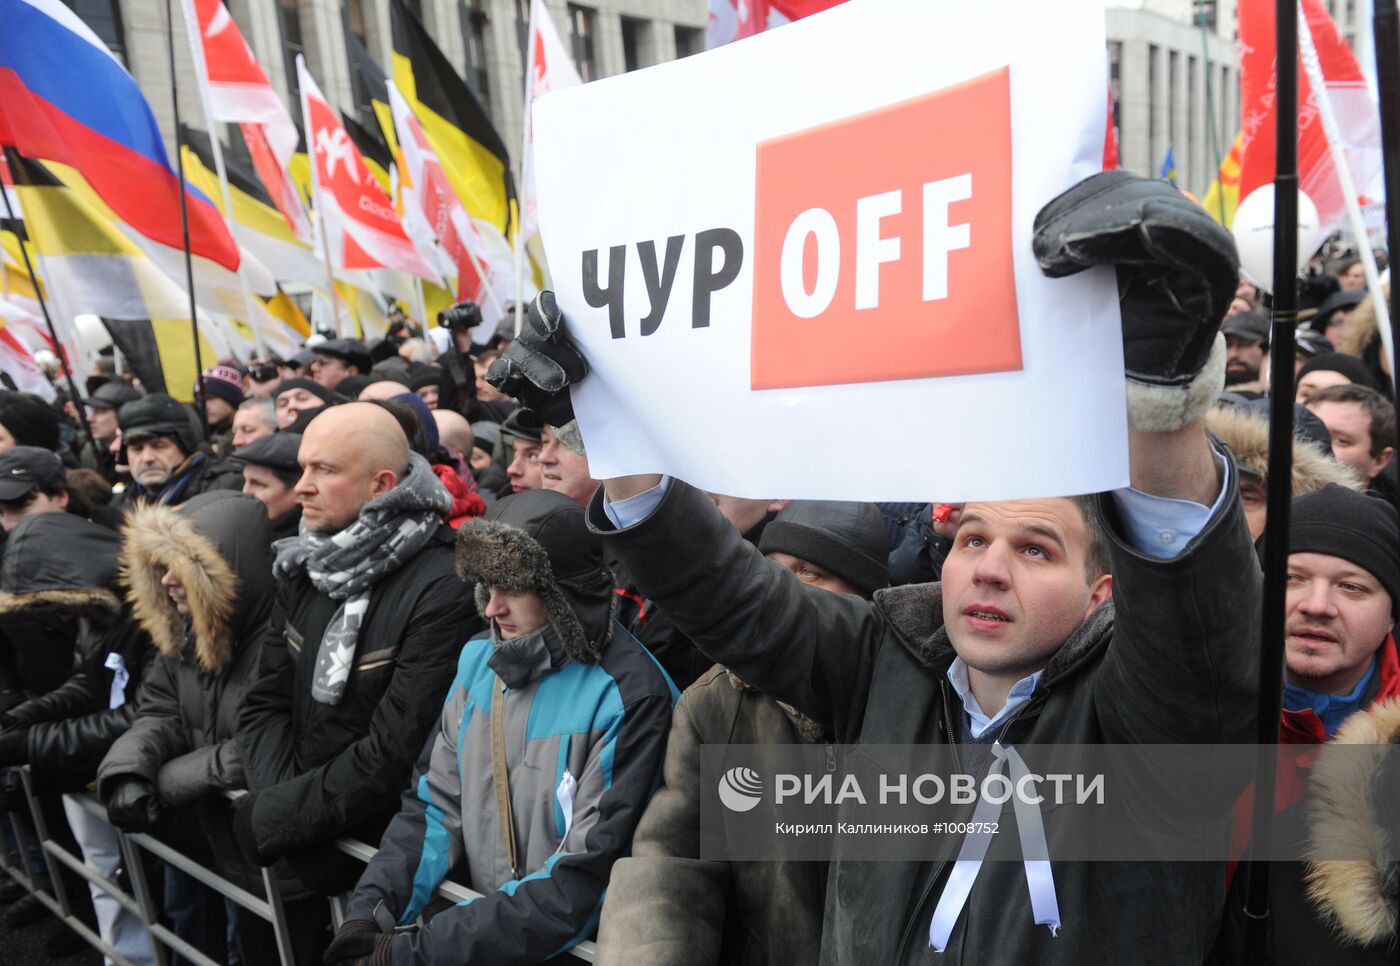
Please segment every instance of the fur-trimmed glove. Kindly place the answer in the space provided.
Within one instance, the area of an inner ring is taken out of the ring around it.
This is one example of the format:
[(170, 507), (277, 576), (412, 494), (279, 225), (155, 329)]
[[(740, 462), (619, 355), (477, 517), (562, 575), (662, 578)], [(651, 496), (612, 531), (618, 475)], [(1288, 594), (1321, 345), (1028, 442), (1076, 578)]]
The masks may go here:
[(390, 947), (393, 936), (382, 932), (373, 921), (360, 919), (345, 922), (324, 953), (323, 961), (326, 966), (391, 966), (391, 956)]
[(517, 337), (500, 357), (493, 362), (486, 375), (487, 381), (499, 391), (518, 400), (552, 426), (563, 426), (574, 418), (569, 389), (589, 373), (588, 364), (566, 332), (564, 319), (552, 292), (545, 290), (532, 301)]
[(1041, 270), (1049, 277), (1069, 276), (1094, 265), (1115, 265), (1121, 306), (1129, 417), (1132, 428), (1149, 432), (1172, 432), (1202, 417), (1223, 389), (1225, 353), (1219, 329), (1238, 283), (1238, 258), (1232, 237), (1199, 206), (1169, 184), (1116, 170), (1088, 177), (1047, 204), (1036, 216), (1033, 249)]

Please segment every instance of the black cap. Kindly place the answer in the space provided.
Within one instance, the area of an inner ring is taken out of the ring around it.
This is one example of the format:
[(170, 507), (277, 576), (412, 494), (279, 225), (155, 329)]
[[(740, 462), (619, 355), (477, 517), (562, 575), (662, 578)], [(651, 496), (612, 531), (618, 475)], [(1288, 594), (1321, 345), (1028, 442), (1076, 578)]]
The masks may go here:
[(301, 440), (301, 434), (290, 432), (279, 432), (255, 440), (233, 452), (230, 458), (234, 463), (264, 466), (276, 470), (292, 472), (300, 469), (297, 456)]
[(1309, 323), (1311, 327), (1320, 330), (1326, 327), (1329, 316), (1339, 310), (1354, 308), (1362, 302), (1369, 294), (1364, 288), (1355, 290), (1341, 290), (1333, 293), (1326, 298), (1318, 308), (1316, 316)]
[(0, 453), (0, 501), (11, 501), (19, 499), (39, 485), (57, 486), (66, 483), (66, 474), (60, 458), (51, 450), (30, 446), (16, 446)]
[(853, 586), (864, 596), (889, 585), (888, 554), (888, 532), (879, 509), (872, 503), (826, 501), (792, 501), (763, 530), (758, 547), (762, 553), (778, 552), (792, 555), (824, 569)]
[(124, 404), (142, 398), (142, 393), (129, 383), (124, 380), (114, 380), (102, 384), (95, 389), (85, 401), (88, 406), (97, 409), (105, 408), (115, 409)]
[(1220, 330), (1226, 336), (1231, 335), (1251, 341), (1262, 342), (1267, 349), (1270, 333), (1270, 322), (1263, 316), (1250, 310), (1232, 314), (1226, 318)]
[(348, 338), (330, 339), (311, 348), (314, 354), (331, 356), (340, 360), (346, 364), (356, 366), (361, 374), (368, 374), (373, 366), (373, 360), (368, 349), (362, 340)]
[(517, 438), (536, 443), (542, 443), (543, 420), (531, 410), (524, 408), (518, 408), (511, 413), (500, 427), (500, 435), (509, 438)]
[(190, 411), (175, 399), (165, 393), (153, 393), (122, 405), (118, 410), (118, 419), (124, 445), (141, 438), (160, 435), (169, 436), (177, 440), (186, 454), (193, 453), (198, 445), (190, 418)]

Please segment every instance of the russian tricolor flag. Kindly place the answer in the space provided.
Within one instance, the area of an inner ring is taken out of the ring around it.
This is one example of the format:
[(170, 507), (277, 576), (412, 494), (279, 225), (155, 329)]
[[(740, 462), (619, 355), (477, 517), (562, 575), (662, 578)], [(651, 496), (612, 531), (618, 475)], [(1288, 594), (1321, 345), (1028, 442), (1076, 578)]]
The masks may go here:
[[(0, 127), (0, 146), (12, 146), (25, 156), (64, 163), (77, 169), (120, 218), (150, 239), (182, 250), (179, 181), (169, 162), (156, 120), (134, 79), (89, 28), (60, 0), (0, 0)], [(192, 187), (187, 192), (191, 251), (236, 271), (239, 261), (238, 249), (214, 203)]]

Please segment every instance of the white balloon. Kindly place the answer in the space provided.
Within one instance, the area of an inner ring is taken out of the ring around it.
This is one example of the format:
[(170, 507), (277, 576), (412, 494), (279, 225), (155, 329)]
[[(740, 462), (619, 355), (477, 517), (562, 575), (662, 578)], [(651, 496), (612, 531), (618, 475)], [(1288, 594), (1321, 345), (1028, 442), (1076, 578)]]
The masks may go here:
[[(1272, 291), (1273, 280), (1275, 186), (1271, 183), (1258, 188), (1240, 202), (1231, 229), (1235, 239), (1242, 271), (1262, 291)], [(1323, 241), (1318, 212), (1312, 200), (1301, 189), (1298, 193), (1298, 228), (1297, 232), (1298, 266), (1300, 271)]]

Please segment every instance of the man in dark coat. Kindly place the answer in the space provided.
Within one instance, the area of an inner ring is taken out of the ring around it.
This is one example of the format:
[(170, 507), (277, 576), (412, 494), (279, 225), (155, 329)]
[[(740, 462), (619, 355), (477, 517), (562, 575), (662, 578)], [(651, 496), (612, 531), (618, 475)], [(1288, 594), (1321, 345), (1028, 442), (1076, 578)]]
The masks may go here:
[(283, 431), (253, 441), (232, 454), (231, 461), (242, 469), (244, 481), (243, 492), (256, 497), (264, 504), (272, 527), (273, 540), (297, 536), (301, 517), (301, 511), (295, 489), (302, 472), (296, 459), (301, 439), (299, 434)]
[(453, 571), (453, 531), (441, 522), (452, 501), (422, 457), (412, 453), (395, 417), (375, 403), (354, 403), (326, 410), (307, 428), (298, 454), (305, 473), (297, 485), (306, 533), (277, 543), (275, 612), (239, 717), (239, 736), (251, 794), (241, 801), (233, 825), (244, 853), (264, 865), (286, 857), (303, 883), (329, 895), (354, 884), (360, 868), (335, 848), (334, 840), (345, 835), (375, 844), (394, 812), (451, 681), (457, 651), (482, 626)]
[(164, 505), (177, 505), (195, 495), (215, 489), (241, 489), (241, 475), (235, 467), (216, 462), (212, 453), (199, 437), (192, 412), (170, 396), (157, 393), (123, 404), (118, 412), (124, 456), (120, 462), (129, 467), (132, 483), (113, 503), (126, 508), (140, 501)]
[[(1111, 170), (1081, 183), (1050, 203), (1036, 218), (1035, 252), (1043, 271), (1060, 276), (1105, 263), (1118, 267), (1128, 391), (1132, 488), (1095, 496), (966, 505), (939, 585), (915, 585), (878, 592), (873, 603), (809, 588), (742, 540), (702, 494), (678, 480), (649, 476), (608, 480), (589, 506), (589, 519), (645, 590), (707, 654), (759, 688), (831, 729), (840, 743), (934, 745), (961, 772), (968, 742), (981, 744), (984, 767), (993, 767), (990, 742), (1057, 745), (1131, 742), (1197, 744), (1240, 742), (1253, 733), (1260, 578), (1227, 454), (1211, 446), (1200, 419), (1223, 386), (1225, 350), (1218, 328), (1237, 283), (1237, 261), (1231, 237), (1171, 186)], [(1214, 937), (1224, 899), (1221, 867), (1207, 863), (1060, 863), (1032, 885), (1021, 862), (985, 862), (952, 878), (959, 843), (954, 835), (937, 862), (832, 860), (821, 944), (822, 964), (1123, 963), (1199, 964)], [(587, 373), (549, 294), (537, 298), (524, 331), (492, 371), (493, 382), (557, 425), (568, 418), (567, 398), (555, 387)], [(1182, 788), (1134, 786), (1125, 805), (1140, 829), (1151, 815), (1181, 834), (1221, 839), (1238, 787), (1212, 787), (1206, 800), (1183, 801)]]

